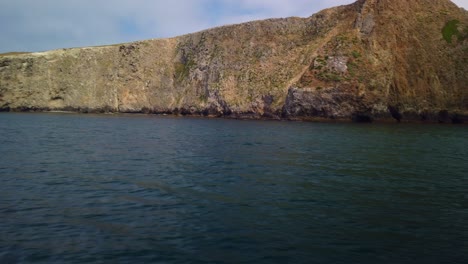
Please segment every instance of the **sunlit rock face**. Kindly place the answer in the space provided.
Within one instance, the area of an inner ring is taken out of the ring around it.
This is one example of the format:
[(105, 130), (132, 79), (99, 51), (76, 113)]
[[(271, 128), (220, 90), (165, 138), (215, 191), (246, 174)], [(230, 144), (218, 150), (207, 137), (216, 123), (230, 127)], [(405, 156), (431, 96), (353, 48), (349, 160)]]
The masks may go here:
[(383, 119), (403, 121), (414, 120), (463, 123), (468, 115), (468, 42), (468, 13), (447, 0), (360, 0), (353, 4), (325, 10), (306, 18), (272, 19), (216, 28), (175, 38), (150, 40), (108, 46), (59, 50), (37, 53), (0, 55), (0, 110), (5, 111), (62, 110), (89, 112), (133, 112), (232, 117), (237, 118), (274, 118), (307, 119), (319, 118), (362, 121)]

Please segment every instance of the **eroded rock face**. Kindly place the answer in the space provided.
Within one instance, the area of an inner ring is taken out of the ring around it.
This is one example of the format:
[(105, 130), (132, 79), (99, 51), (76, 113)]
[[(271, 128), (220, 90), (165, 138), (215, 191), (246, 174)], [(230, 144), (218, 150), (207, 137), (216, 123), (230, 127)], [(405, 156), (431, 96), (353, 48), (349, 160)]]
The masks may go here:
[(335, 88), (323, 89), (314, 89), (310, 88), (306, 89), (292, 88), (289, 89), (286, 101), (282, 111), (283, 117), (292, 119), (296, 119), (304, 116), (343, 120), (351, 117), (357, 121), (372, 121), (371, 106), (365, 104), (365, 100), (354, 91), (343, 89), (339, 87), (333, 87)]
[(349, 58), (346, 56), (329, 56), (327, 60), (327, 67), (330, 71), (341, 74), (347, 74), (348, 72), (348, 67), (347, 65), (349, 61)]
[[(325, 10), (307, 18), (273, 19), (217, 28), (170, 39), (150, 40), (112, 46), (59, 50), (40, 53), (0, 55), (0, 111), (67, 110), (86, 112), (134, 112), (233, 117), (238, 118), (288, 118), (295, 119), (322, 118), (367, 121), (392, 118), (397, 121), (418, 120), (463, 123), (468, 115), (468, 53), (468, 14), (448, 0), (360, 0), (353, 4)], [(457, 26), (457, 31), (447, 26), (449, 22)]]
[(360, 14), (359, 13), (356, 22), (355, 27), (358, 28), (361, 33), (367, 35), (371, 34), (375, 26), (375, 22), (373, 14), (369, 14), (364, 17)]

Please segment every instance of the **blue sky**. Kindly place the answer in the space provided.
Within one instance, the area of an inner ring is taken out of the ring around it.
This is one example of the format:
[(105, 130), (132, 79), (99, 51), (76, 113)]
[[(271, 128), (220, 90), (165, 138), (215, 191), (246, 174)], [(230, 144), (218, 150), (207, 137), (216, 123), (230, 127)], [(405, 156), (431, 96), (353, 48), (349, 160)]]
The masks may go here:
[[(41, 51), (61, 48), (89, 46), (112, 44), (146, 39), (170, 37), (193, 32), (217, 26), (267, 18), (295, 16), (306, 17), (325, 8), (354, 2), (354, 0), (0, 0), (0, 53), (12, 51)], [(468, 0), (454, 0), (458, 5), (468, 9)]]

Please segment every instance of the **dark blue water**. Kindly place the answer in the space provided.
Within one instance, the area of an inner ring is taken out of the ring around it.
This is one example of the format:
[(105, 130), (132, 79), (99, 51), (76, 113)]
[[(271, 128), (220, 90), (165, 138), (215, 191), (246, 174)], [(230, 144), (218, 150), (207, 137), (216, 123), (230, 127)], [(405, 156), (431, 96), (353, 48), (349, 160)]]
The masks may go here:
[(151, 116), (105, 116), (62, 114), (17, 114), (7, 113), (0, 116), (0, 263), (146, 263), (466, 263), (468, 257), (468, 126), (452, 126), (394, 124), (386, 125), (329, 124), (172, 118)]

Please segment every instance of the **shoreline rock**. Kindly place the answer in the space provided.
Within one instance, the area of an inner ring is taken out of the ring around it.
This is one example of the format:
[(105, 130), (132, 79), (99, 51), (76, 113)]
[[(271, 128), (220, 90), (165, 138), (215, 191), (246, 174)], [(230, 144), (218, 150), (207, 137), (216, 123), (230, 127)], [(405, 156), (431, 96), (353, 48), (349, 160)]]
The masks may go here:
[(468, 115), (463, 115), (456, 113), (450, 113), (446, 111), (441, 111), (438, 113), (405, 113), (404, 118), (399, 121), (392, 117), (387, 115), (383, 115), (378, 117), (357, 114), (352, 116), (352, 118), (334, 118), (315, 116), (291, 116), (287, 117), (279, 115), (260, 115), (256, 113), (238, 113), (226, 115), (218, 114), (191, 113), (177, 110), (173, 112), (169, 111), (149, 111), (145, 108), (140, 111), (123, 112), (109, 111), (101, 109), (72, 109), (68, 108), (64, 109), (50, 109), (28, 108), (20, 108), (10, 109), (0, 108), (0, 112), (23, 113), (55, 113), (78, 114), (106, 114), (117, 115), (121, 114), (128, 115), (145, 115), (182, 117), (197, 118), (219, 118), (224, 119), (247, 120), (272, 121), (312, 122), (329, 123), (397, 123), (420, 124), (468, 124)]

